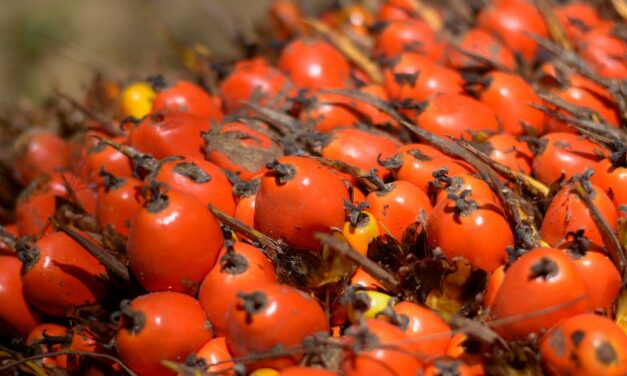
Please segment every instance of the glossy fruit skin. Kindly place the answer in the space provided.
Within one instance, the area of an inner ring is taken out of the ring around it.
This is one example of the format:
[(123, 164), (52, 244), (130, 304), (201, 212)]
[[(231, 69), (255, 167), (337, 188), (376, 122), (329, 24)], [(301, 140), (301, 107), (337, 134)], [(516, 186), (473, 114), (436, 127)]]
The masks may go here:
[(322, 156), (329, 159), (338, 160), (342, 161), (366, 171), (376, 168), (381, 168), (377, 162), (377, 158), (386, 159), (391, 157), (399, 146), (398, 142), (384, 133), (370, 130), (351, 128), (336, 129), (322, 149)]
[(608, 318), (592, 314), (581, 314), (566, 319), (560, 322), (543, 337), (540, 343), (540, 355), (545, 369), (549, 375), (622, 375), (627, 373), (627, 337), (620, 327)]
[[(102, 186), (102, 178), (99, 174), (102, 167), (108, 172), (118, 177), (133, 177), (132, 164), (129, 158), (121, 152), (112, 147), (100, 142), (90, 147), (85, 158), (86, 167), (89, 177), (89, 181)], [(126, 141), (126, 137), (117, 137), (112, 140), (123, 145)]]
[(590, 295), (590, 300), (593, 308), (610, 309), (612, 304), (618, 295), (621, 287), (621, 275), (612, 262), (606, 255), (600, 252), (592, 251), (588, 251), (583, 255), (574, 255), (568, 252), (573, 259), (581, 275), (589, 290), (594, 293)]
[(480, 28), (489, 32), (502, 40), (504, 44), (520, 55), (529, 62), (534, 62), (538, 49), (538, 44), (530, 37), (525, 34), (532, 29), (534, 34), (544, 38), (548, 38), (548, 30), (541, 15), (535, 7), (530, 3), (524, 0), (510, 0), (508, 1), (502, 1), (492, 6), (483, 9), (478, 16), (477, 21)]
[[(422, 363), (415, 357), (411, 355), (413, 348), (407, 341), (408, 337), (401, 329), (383, 320), (375, 319), (369, 319), (364, 322), (368, 335), (372, 337), (373, 342), (366, 342), (371, 345), (360, 346), (358, 351), (345, 350), (341, 366), (343, 373), (348, 376), (359, 376), (415, 375), (422, 367)], [(400, 350), (395, 351), (394, 347), (390, 348), (378, 348), (376, 344), (386, 344), (400, 342), (397, 346)], [(360, 340), (350, 335), (346, 339), (350, 345)], [(347, 330), (356, 334), (360, 328), (355, 325)]]
[(141, 194), (142, 181), (131, 177), (122, 179), (112, 186), (99, 188), (96, 209), (96, 218), (103, 229), (110, 227), (118, 233), (124, 236), (128, 236), (130, 226), (132, 220), (140, 209), (143, 201)]
[(437, 61), (442, 59), (445, 45), (436, 34), (426, 21), (417, 19), (402, 21), (401, 20), (388, 22), (384, 29), (379, 32), (375, 37), (375, 45), (374, 52), (375, 56), (385, 59), (393, 58), (405, 52), (410, 52), (422, 55), (433, 61)]
[[(87, 352), (102, 352), (103, 350), (96, 341), (93, 334), (88, 329), (78, 326), (69, 329), (60, 325), (49, 323), (39, 325), (32, 330), (26, 338), (26, 344), (36, 348), (35, 353), (47, 353), (65, 350)], [(80, 357), (71, 355), (58, 355), (56, 356), (42, 359), (42, 363), (46, 366), (55, 367), (70, 371), (72, 373), (80, 371)], [(67, 343), (49, 345), (44, 343), (39, 342), (44, 339), (44, 332), (46, 336), (61, 337), (67, 337), (68, 341)]]
[(350, 67), (348, 62), (345, 57), (330, 44), (326, 42), (318, 40), (293, 39), (282, 51), (279, 57), (278, 68), (285, 72), (297, 86), (314, 90), (322, 88), (344, 88), (349, 81), (350, 75)]
[[(275, 178), (273, 171), (266, 172), (261, 179), (260, 187), (256, 197), (255, 220), (255, 228), (275, 239), (283, 239), (289, 244), (296, 247), (315, 251), (319, 249), (319, 241), (313, 237), (316, 232), (329, 232), (331, 227), (341, 228), (345, 219), (344, 200), (349, 200), (348, 191), (344, 183), (336, 172), (331, 170), (314, 159), (295, 156), (288, 156), (277, 160), (282, 164), (294, 169), (294, 176), (282, 184)], [(277, 213), (290, 213), (290, 215), (277, 215)]]
[[(588, 82), (577, 79), (575, 80), (571, 77), (570, 86), (553, 88), (552, 92), (559, 98), (574, 105), (587, 108), (595, 112), (599, 115), (611, 126), (618, 127), (620, 122), (616, 106), (611, 99), (608, 99), (603, 89), (599, 92), (596, 87), (590, 87)], [(547, 132), (559, 132), (578, 133), (575, 129), (566, 125), (564, 121), (555, 118), (547, 115), (545, 118), (545, 127)], [(563, 109), (554, 108), (559, 113), (570, 117), (570, 114)]]
[(8, 256), (0, 255), (0, 299), (3, 303), (0, 307), (0, 334), (6, 335), (6, 338), (15, 337), (22, 337), (29, 333), (38, 323), (40, 319), (40, 313), (27, 303), (23, 290), (23, 285), (20, 272), (23, 264), (14, 256)]
[(597, 161), (607, 154), (607, 150), (601, 146), (577, 135), (569, 133), (550, 133), (543, 136), (539, 141), (544, 145), (542, 150), (534, 157), (532, 164), (533, 173), (536, 178), (545, 184), (549, 185), (556, 181), (561, 175), (563, 171), (565, 175), (565, 179), (570, 179), (576, 174), (580, 174), (587, 168), (593, 168)]
[(212, 324), (216, 335), (224, 335), (227, 328), (226, 313), (238, 291), (261, 284), (277, 282), (274, 267), (260, 249), (243, 242), (234, 242), (234, 255), (228, 252), (227, 248), (223, 247), (218, 257), (218, 264), (204, 278), (199, 290), (198, 299)]
[[(327, 333), (330, 329), (328, 320), (320, 305), (310, 296), (292, 287), (271, 283), (249, 288), (241, 291), (245, 295), (239, 295), (232, 303), (227, 312), (226, 318), (227, 326), (225, 335), (228, 347), (235, 357), (244, 356), (252, 352), (265, 352), (278, 345), (289, 348), (299, 344), (305, 337), (322, 332)], [(302, 356), (302, 352), (295, 354), (267, 360), (263, 360), (247, 365), (250, 370), (263, 367), (282, 369), (296, 364)], [(246, 312), (244, 305), (246, 297), (251, 297), (251, 293), (261, 300), (252, 312)]]
[(161, 361), (165, 359), (182, 363), (188, 355), (200, 349), (202, 345), (208, 342), (213, 336), (207, 324), (207, 319), (198, 301), (187, 295), (174, 292), (159, 292), (143, 295), (131, 301), (127, 308), (143, 316), (143, 325), (134, 325), (127, 317), (123, 316), (115, 339), (119, 355), (126, 365), (140, 375), (172, 375), (171, 371), (161, 365)]
[(416, 353), (429, 356), (443, 355), (446, 351), (451, 341), (452, 334), (451, 329), (442, 318), (429, 309), (408, 301), (404, 301), (394, 305), (394, 311), (399, 315), (404, 316), (409, 320), (407, 326), (404, 330), (407, 336), (416, 340), (412, 345)]
[(503, 131), (516, 135), (520, 135), (530, 133), (539, 135), (544, 133), (544, 121), (545, 117), (544, 113), (535, 108), (531, 107), (531, 104), (542, 105), (543, 101), (536, 94), (532, 86), (521, 77), (515, 74), (497, 71), (493, 71), (486, 76), (488, 83), (479, 94), (479, 100), (490, 107), (503, 127)]
[(155, 181), (165, 183), (170, 189), (185, 193), (195, 198), (203, 204), (211, 204), (228, 215), (233, 215), (235, 212), (235, 200), (232, 193), (232, 186), (228, 180), (223, 170), (216, 165), (203, 159), (175, 158), (171, 158), (160, 163), (158, 170), (154, 176)]
[(360, 319), (373, 319), (375, 318), (388, 307), (394, 305), (394, 301), (390, 295), (376, 291), (355, 291), (355, 301), (360, 300), (367, 302), (367, 307), (360, 307), (352, 302), (347, 303), (346, 311), (348, 318), (352, 323), (358, 323)]
[(464, 95), (450, 94), (442, 94), (433, 98), (428, 101), (424, 110), (417, 115), (415, 119), (422, 128), (438, 136), (449, 136), (459, 138), (465, 137), (472, 138), (472, 133), (481, 131), (486, 132), (498, 132), (499, 126), (494, 111), (488, 106), (470, 97)]
[(360, 253), (366, 255), (370, 243), (381, 234), (377, 220), (373, 214), (367, 211), (362, 212), (364, 218), (358, 222), (356, 226), (354, 226), (347, 220), (342, 228), (342, 234), (351, 247)]
[[(550, 204), (545, 214), (540, 231), (543, 240), (553, 246), (555, 246), (563, 240), (569, 232), (575, 232), (580, 229), (585, 229), (584, 236), (588, 238), (592, 243), (602, 247), (604, 244), (601, 233), (591, 216), (590, 211), (586, 205), (579, 197), (574, 189), (573, 185), (567, 185), (556, 194)], [(597, 208), (608, 223), (611, 229), (616, 230), (617, 226), (617, 212), (612, 202), (602, 189), (592, 184), (593, 193), (589, 193), (590, 197)]]
[(350, 280), (350, 286), (359, 286), (367, 290), (378, 290), (382, 291), (385, 290), (381, 284), (376, 279), (371, 276), (360, 267), (358, 267), (355, 271), (353, 275)]
[(586, 33), (578, 42), (578, 51), (582, 59), (594, 70), (602, 77), (613, 79), (623, 79), (627, 78), (627, 65), (624, 58), (627, 53), (627, 45), (624, 41), (612, 34), (613, 27), (609, 25), (598, 27)]
[(165, 201), (161, 207), (150, 201), (144, 204), (135, 217), (132, 222), (127, 245), (130, 268), (137, 279), (146, 290), (152, 292), (169, 290), (179, 292), (194, 293), (202, 279), (213, 267), (224, 241), (218, 222), (201, 202), (189, 195), (171, 190), (165, 193)]
[(120, 113), (122, 117), (131, 116), (139, 119), (147, 115), (152, 109), (154, 99), (156, 94), (152, 87), (145, 82), (139, 82), (133, 83), (125, 88), (121, 94), (120, 103)]
[(173, 85), (162, 90), (160, 90), (154, 98), (152, 109), (151, 113), (164, 112), (177, 112), (184, 113), (215, 121), (221, 120), (223, 116), (222, 111), (222, 101), (220, 97), (210, 95), (201, 87), (189, 81), (179, 80)]
[(19, 194), (15, 207), (16, 219), (16, 223), (19, 235), (23, 236), (34, 235), (51, 232), (51, 225), (48, 219), (55, 213), (55, 197), (67, 197), (67, 192), (62, 183), (51, 179), (44, 178), (33, 182)]
[[(521, 339), (532, 333), (539, 333), (550, 328), (560, 320), (577, 314), (589, 311), (591, 307), (588, 289), (575, 264), (562, 250), (551, 248), (536, 248), (528, 251), (511, 264), (506, 271), (504, 279), (495, 299), (491, 315), (492, 320), (496, 321), (494, 329), (506, 339)], [(496, 324), (501, 319), (506, 320), (514, 317), (518, 318), (512, 322)]]
[[(391, 127), (396, 130), (399, 126), (399, 125), (390, 115), (378, 109), (372, 105), (364, 101), (355, 101), (353, 104), (353, 108), (369, 121), (372, 125), (384, 127), (383, 126)], [(358, 89), (361, 92), (375, 97), (389, 102), (389, 96), (384, 86), (379, 84), (370, 83), (363, 86)]]
[(532, 171), (531, 167), (533, 156), (533, 154), (526, 143), (517, 139), (516, 137), (509, 133), (499, 133), (488, 138), (487, 141), (490, 150), (489, 155), (492, 159), (516, 171), (521, 172), (527, 175), (530, 175)]
[(130, 127), (128, 139), (128, 144), (141, 152), (149, 154), (157, 159), (162, 159), (173, 155), (177, 155), (194, 158), (203, 158), (202, 145), (203, 145), (201, 133), (210, 130), (211, 124), (208, 119), (188, 113), (176, 112), (153, 112), (137, 124)]
[(106, 273), (106, 269), (81, 246), (64, 233), (56, 232), (44, 236), (35, 243), (27, 258), (22, 257), (24, 261), (24, 267), (22, 273), (23, 290), (28, 302), (47, 315), (58, 317), (64, 316), (66, 310), (73, 307), (94, 303), (105, 296), (105, 285), (98, 278)]
[(413, 183), (424, 191), (429, 192), (430, 187), (434, 179), (433, 173), (444, 166), (448, 172), (448, 176), (452, 177), (470, 172), (470, 168), (445, 154), (433, 147), (425, 144), (407, 144), (400, 147), (397, 151), (401, 157), (401, 166), (392, 171), (395, 178)]
[(69, 153), (67, 142), (58, 136), (48, 132), (39, 130), (33, 130), (23, 134), (15, 143), (15, 150), (17, 155), (14, 164), (14, 171), (15, 177), (24, 187), (42, 175), (50, 175), (59, 169), (63, 169), (69, 167), (70, 162)]
[[(609, 159), (603, 159), (594, 166), (594, 173), (591, 178), (590, 181), (604, 190), (611, 199), (618, 211), (620, 211), (619, 206), (627, 203), (627, 167), (613, 166)], [(618, 214), (625, 216), (624, 212)]]
[(288, 78), (281, 72), (270, 65), (264, 60), (260, 58), (241, 61), (235, 65), (233, 70), (220, 84), (220, 95), (224, 102), (224, 106), (227, 113), (232, 113), (242, 108), (242, 101), (253, 101), (261, 105), (265, 105), (271, 101), (275, 101), (277, 97), (290, 95), (292, 85)]
[(256, 194), (254, 195), (244, 196), (239, 199), (237, 203), (234, 217), (245, 224), (250, 227), (254, 227), (254, 223), (256, 200)]
[(601, 23), (602, 21), (595, 7), (591, 4), (586, 3), (582, 1), (576, 1), (558, 6), (554, 11), (558, 21), (562, 26), (566, 34), (570, 39), (572, 41), (579, 41), (588, 31)]
[[(513, 70), (516, 68), (516, 61), (513, 53), (496, 38), (483, 30), (476, 28), (470, 28), (464, 35), (458, 45), (461, 49), (471, 52), (491, 61)], [(448, 47), (447, 65), (452, 68), (458, 69), (463, 68), (477, 68), (484, 67), (485, 63), (466, 55), (454, 48)]]
[(208, 367), (206, 372), (224, 372), (225, 375), (233, 375), (234, 372), (228, 370), (235, 364), (232, 362), (228, 362), (233, 356), (229, 351), (224, 337), (217, 337), (210, 340), (196, 352), (196, 359), (204, 359)]
[(211, 130), (203, 135), (205, 141), (204, 151), (206, 159), (225, 170), (237, 174), (242, 179), (248, 181), (254, 176), (264, 171), (267, 163), (282, 156), (283, 152), (280, 146), (273, 141), (268, 135), (241, 122), (230, 122), (219, 125), (214, 125)]
[(494, 303), (497, 294), (503, 282), (505, 275), (505, 265), (501, 265), (490, 274), (488, 280), (483, 298), (483, 303), (485, 308), (491, 309)]
[[(466, 212), (457, 213), (455, 200), (448, 198), (439, 201), (432, 210), (427, 222), (427, 231), (430, 247), (439, 247), (450, 260), (459, 257), (463, 257), (475, 267), (491, 272), (506, 261), (506, 247), (515, 245), (512, 230), (501, 209), (489, 200), (480, 195), (476, 197), (472, 193), (467, 200), (474, 201), (477, 207)], [(485, 239), (491, 239), (487, 245)]]
[(346, 128), (353, 127), (359, 122), (361, 117), (358, 111), (354, 107), (351, 99), (343, 96), (329, 93), (322, 93), (314, 95), (308, 104), (304, 106), (299, 115), (299, 119), (303, 122), (312, 124), (315, 129), (322, 133), (329, 133), (339, 128)]
[[(60, 344), (51, 345), (40, 344), (36, 344), (36, 342), (41, 340), (44, 338), (44, 334), (48, 336), (60, 337), (64, 337), (68, 335), (68, 329), (65, 327), (60, 325), (49, 323), (45, 323), (36, 326), (27, 334), (25, 341), (26, 345), (34, 346), (42, 353), (46, 353), (59, 351), (62, 348)], [(50, 367), (56, 367), (60, 366), (59, 361), (62, 360), (60, 355), (55, 357), (43, 358), (41, 363), (45, 366)]]
[[(384, 70), (384, 86), (392, 100), (400, 103), (407, 102), (411, 105), (419, 105), (421, 101), (425, 101), (438, 94), (460, 94), (464, 92), (462, 77), (458, 72), (439, 65), (422, 56), (415, 53), (402, 53), (392, 66)], [(412, 118), (416, 116), (417, 111), (410, 108), (405, 108), (401, 111)]]
[(422, 211), (427, 216), (431, 213), (432, 207), (429, 198), (426, 193), (412, 183), (399, 180), (392, 183), (388, 184), (388, 191), (380, 191), (372, 192), (367, 195), (366, 200), (370, 206), (369, 210), (377, 220), (383, 233), (388, 233), (398, 240), (401, 240), (404, 232), (408, 226), (418, 221)]

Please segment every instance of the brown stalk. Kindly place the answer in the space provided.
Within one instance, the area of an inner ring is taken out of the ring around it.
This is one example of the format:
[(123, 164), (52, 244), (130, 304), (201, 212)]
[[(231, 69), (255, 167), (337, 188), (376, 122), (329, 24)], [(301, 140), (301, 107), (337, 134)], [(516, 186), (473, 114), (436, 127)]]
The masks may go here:
[(534, 0), (535, 5), (538, 10), (544, 19), (545, 23), (554, 42), (561, 46), (564, 50), (569, 51), (574, 51), (571, 43), (553, 11), (553, 9), (547, 0)]
[(275, 240), (260, 232), (252, 228), (240, 221), (230, 216), (211, 205), (207, 205), (209, 210), (220, 222), (236, 231), (257, 242), (263, 246), (264, 253), (271, 261), (276, 262), (277, 256), (283, 252), (283, 250), (279, 244)]
[(77, 232), (68, 226), (59, 224), (51, 218), (52, 221), (56, 228), (67, 235), (79, 244), (101, 263), (111, 275), (123, 282), (127, 282), (130, 281), (130, 273), (128, 267), (123, 263), (117, 259), (108, 251), (104, 248), (95, 244), (90, 240)]
[(348, 245), (347, 243), (327, 234), (322, 233), (318, 233), (314, 236), (323, 244), (338, 252), (350, 260), (357, 265), (363, 268), (364, 271), (374, 278), (386, 288), (386, 289), (394, 294), (398, 294), (400, 291), (400, 282), (389, 272), (370, 259), (366, 256), (361, 254)]
[(354, 44), (352, 40), (345, 35), (332, 29), (322, 22), (315, 19), (308, 19), (304, 21), (317, 32), (323, 36), (337, 48), (350, 60), (357, 66), (363, 70), (375, 83), (382, 83), (383, 79), (383, 75), (378, 65), (373, 61), (359, 48)]
[(575, 191), (589, 209), (592, 218), (599, 229), (604, 243), (607, 246), (610, 257), (618, 269), (620, 270), (623, 275), (623, 281), (627, 276), (627, 271), (626, 267), (627, 263), (627, 258), (618, 238), (614, 233), (610, 226), (590, 197), (584, 186), (579, 182), (574, 185)]

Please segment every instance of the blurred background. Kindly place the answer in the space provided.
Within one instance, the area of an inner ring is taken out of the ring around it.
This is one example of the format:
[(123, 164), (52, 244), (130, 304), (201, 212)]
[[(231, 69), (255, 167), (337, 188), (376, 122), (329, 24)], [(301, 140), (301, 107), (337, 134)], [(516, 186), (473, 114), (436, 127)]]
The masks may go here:
[[(218, 60), (229, 61), (243, 52), (234, 38), (238, 31), (245, 34), (263, 29), (269, 0), (21, 0), (1, 0), (0, 15), (0, 104), (10, 104), (26, 100), (40, 104), (56, 87), (73, 96), (81, 96), (95, 72), (101, 72), (108, 76), (126, 81), (135, 78), (144, 78), (157, 72), (181, 67), (181, 61), (171, 43), (173, 38), (178, 42), (203, 44)], [(303, 0), (300, 5), (311, 11), (329, 5), (333, 0)]]

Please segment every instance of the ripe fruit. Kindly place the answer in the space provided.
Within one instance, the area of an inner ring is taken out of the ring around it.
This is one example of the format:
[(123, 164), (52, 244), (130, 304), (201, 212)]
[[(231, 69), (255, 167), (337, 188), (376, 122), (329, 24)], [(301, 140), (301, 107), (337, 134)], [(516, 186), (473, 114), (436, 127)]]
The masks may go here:
[(376, 319), (369, 319), (358, 325), (354, 325), (347, 330), (345, 343), (349, 346), (344, 354), (341, 366), (343, 372), (348, 376), (357, 376), (410, 375), (415, 373), (422, 368), (422, 363), (413, 353), (413, 348), (411, 342), (407, 341), (408, 337), (401, 329), (385, 321)]
[(287, 97), (292, 89), (292, 85), (286, 76), (261, 58), (241, 61), (235, 65), (233, 71), (220, 83), (220, 95), (224, 102), (224, 107), (229, 114), (236, 111), (243, 107), (241, 102), (250, 101), (263, 105), (276, 102), (277, 97)]
[(204, 360), (207, 366), (206, 372), (228, 372), (234, 364), (228, 361), (233, 357), (229, 351), (224, 337), (217, 337), (212, 339), (204, 345), (195, 353), (195, 361)]
[(96, 217), (101, 227), (105, 229), (109, 226), (118, 233), (124, 236), (128, 236), (130, 226), (132, 220), (141, 207), (143, 199), (141, 195), (141, 189), (142, 183), (137, 179), (131, 177), (127, 178), (118, 178), (102, 170), (101, 177), (104, 179), (103, 186), (99, 188), (96, 210)]
[(154, 112), (129, 128), (129, 132), (128, 141), (129, 145), (141, 152), (146, 153), (157, 159), (162, 159), (169, 156), (178, 155), (193, 158), (203, 158), (201, 133), (208, 131), (211, 126), (210, 121), (205, 118), (186, 113), (172, 112)]
[[(292, 246), (315, 251), (319, 249), (319, 241), (313, 237), (318, 232), (329, 232), (331, 227), (341, 228), (344, 222), (344, 201), (349, 199), (348, 190), (338, 174), (315, 160), (310, 158), (294, 156), (280, 158), (276, 163), (270, 164), (271, 169), (263, 175), (258, 193), (256, 197), (255, 220), (255, 228), (275, 239), (282, 239)], [(278, 214), (290, 212), (289, 216)]]
[[(84, 209), (86, 213), (91, 214), (95, 213), (96, 201), (96, 194), (87, 183), (77, 176), (68, 172), (56, 173), (49, 177), (44, 177), (33, 182), (25, 189), (21, 192), (16, 204), (16, 222), (19, 234), (23, 236), (33, 235), (37, 235), (51, 232), (52, 228), (49, 219), (56, 212), (58, 199), (66, 200)], [(74, 192), (74, 196), (69, 193), (68, 188)]]
[(540, 343), (540, 354), (543, 364), (549, 375), (621, 375), (627, 373), (627, 337), (620, 327), (606, 317), (590, 314), (582, 314), (565, 319), (552, 328), (542, 339)]
[(509, 0), (497, 2), (493, 5), (483, 9), (478, 16), (477, 21), (480, 28), (489, 32), (502, 40), (505, 45), (530, 63), (535, 61), (538, 48), (538, 43), (526, 34), (531, 31), (536, 35), (543, 38), (547, 38), (549, 34), (543, 18), (537, 9), (531, 4), (524, 0)]
[[(555, 246), (567, 237), (567, 233), (574, 233), (581, 229), (585, 230), (583, 234), (593, 243), (599, 246), (603, 246), (604, 242), (600, 231), (595, 222), (591, 217), (590, 210), (575, 191), (575, 186), (570, 184), (561, 189), (554, 197), (545, 214), (540, 231), (542, 238), (551, 245)], [(617, 228), (617, 215), (616, 210), (612, 202), (602, 189), (592, 184), (590, 184), (592, 190), (588, 192), (592, 201), (613, 230)]]
[(246, 243), (238, 242), (232, 244), (228, 243), (220, 252), (217, 265), (205, 276), (200, 287), (198, 298), (214, 328), (216, 335), (224, 335), (227, 326), (226, 313), (233, 299), (239, 291), (264, 283), (276, 282), (274, 267), (260, 249)]
[(494, 329), (507, 339), (523, 339), (530, 334), (539, 333), (550, 328), (562, 319), (591, 310), (589, 293), (585, 283), (578, 269), (572, 260), (562, 250), (550, 248), (536, 248), (526, 252), (510, 265), (506, 272), (501, 286), (497, 293), (492, 309), (491, 316)]
[(376, 132), (373, 130), (365, 130), (354, 128), (343, 128), (333, 131), (322, 149), (322, 156), (326, 158), (342, 161), (366, 171), (379, 167), (377, 160), (390, 158), (399, 146), (397, 142), (386, 134), (382, 132)]
[(433, 174), (442, 168), (446, 168), (448, 176), (453, 177), (462, 174), (470, 172), (472, 169), (461, 161), (453, 159), (432, 146), (421, 144), (406, 144), (399, 148), (394, 160), (384, 161), (383, 166), (392, 170), (396, 179), (411, 182), (420, 188), (425, 192), (429, 192), (434, 178)]
[(322, 133), (329, 133), (338, 128), (353, 128), (360, 120), (361, 116), (350, 100), (345, 97), (335, 94), (321, 93), (304, 100), (305, 104), (300, 112), (299, 119), (306, 124), (310, 124), (318, 131)]
[(202, 203), (190, 195), (173, 190), (162, 192), (163, 187), (155, 185), (150, 187), (152, 195), (139, 211), (132, 222), (127, 244), (130, 267), (134, 275), (144, 288), (151, 292), (168, 290), (193, 294), (203, 278), (215, 264), (219, 251), (223, 244), (222, 234), (218, 223)]
[(463, 51), (450, 47), (448, 53), (448, 65), (454, 68), (468, 69), (485, 67), (486, 63), (479, 59), (474, 58), (463, 53), (462, 51), (470, 52), (477, 55), (482, 58), (513, 70), (517, 67), (514, 54), (495, 37), (480, 29), (476, 28), (472, 28), (465, 33), (457, 46)]
[(438, 94), (460, 94), (464, 92), (462, 76), (457, 72), (434, 63), (425, 57), (414, 53), (403, 53), (393, 64), (384, 71), (384, 85), (390, 97), (404, 113), (414, 119), (421, 110), (421, 102), (429, 99)]
[(375, 47), (374, 52), (375, 56), (385, 59), (390, 59), (406, 52), (416, 53), (425, 56), (433, 61), (437, 61), (441, 59), (444, 53), (444, 44), (435, 33), (428, 23), (422, 20), (403, 20), (391, 21), (386, 24), (383, 30), (379, 31), (375, 38)]
[(401, 240), (406, 229), (410, 225), (419, 221), (420, 215), (428, 216), (432, 209), (430, 201), (425, 192), (411, 183), (399, 180), (392, 183), (386, 184), (378, 191), (372, 192), (367, 195), (366, 199), (370, 207), (369, 211), (372, 213), (384, 233), (388, 233), (396, 239)]
[(201, 87), (191, 82), (183, 80), (179, 80), (172, 86), (159, 90), (153, 101), (152, 113), (172, 113), (177, 112), (184, 113), (215, 121), (221, 120), (223, 116), (221, 108), (222, 104), (221, 98), (217, 96), (211, 96)]
[[(499, 208), (482, 195), (475, 197), (472, 190), (465, 190), (458, 194), (451, 193), (444, 199), (437, 203), (427, 221), (427, 231), (430, 247), (439, 247), (450, 260), (462, 256), (475, 267), (491, 272), (506, 261), (506, 247), (514, 245), (514, 237), (510, 225)], [(490, 239), (490, 243), (486, 243), (485, 239)]]
[(515, 135), (528, 134), (528, 133), (541, 135), (544, 131), (544, 113), (537, 109), (532, 107), (532, 104), (541, 105), (542, 101), (535, 93), (534, 89), (521, 77), (517, 75), (509, 73), (494, 71), (489, 74), (485, 77), (486, 83), (479, 95), (479, 100), (490, 107), (494, 112), (504, 131)]
[(350, 67), (348, 62), (343, 55), (328, 43), (320, 40), (294, 39), (282, 50), (278, 63), (278, 67), (285, 72), (297, 86), (314, 90), (322, 88), (341, 88), (346, 86), (349, 81), (350, 75)]
[(16, 257), (0, 255), (0, 300), (4, 302), (0, 307), (0, 333), (8, 338), (24, 336), (36, 326), (39, 320), (40, 315), (37, 310), (32, 307), (27, 303), (23, 290), (23, 284), (20, 273), (23, 264)]
[[(235, 357), (242, 356), (252, 353), (261, 353), (269, 351), (277, 346), (287, 350), (301, 343), (304, 338), (319, 333), (327, 333), (329, 329), (328, 319), (320, 306), (313, 298), (294, 288), (285, 285), (273, 284), (264, 284), (257, 287), (250, 287), (239, 292), (227, 312), (226, 319), (227, 324), (226, 337), (227, 345)], [(302, 356), (302, 352), (291, 352), (290, 354), (255, 362), (249, 365), (249, 370), (264, 367), (270, 367), (280, 369), (296, 364)]]
[(17, 155), (14, 165), (14, 173), (17, 180), (24, 186), (25, 186), (43, 175), (49, 175), (61, 169), (67, 168), (70, 162), (69, 157), (69, 149), (67, 143), (61, 138), (49, 132), (37, 130), (33, 130), (22, 135), (15, 143), (15, 152)]
[(488, 134), (499, 131), (499, 125), (493, 110), (488, 106), (468, 96), (455, 94), (443, 94), (434, 97), (426, 102), (424, 109), (418, 112), (415, 118), (420, 127), (436, 135), (444, 137), (448, 136), (458, 138), (472, 138), (475, 133), (484, 132)]
[(162, 360), (169, 360), (182, 363), (188, 355), (196, 351), (213, 336), (204, 313), (198, 301), (191, 297), (180, 293), (172, 292), (158, 292), (140, 296), (129, 302), (122, 302), (119, 315), (119, 326), (115, 340), (120, 358), (134, 371), (143, 375), (171, 375), (171, 371), (161, 365)]
[(210, 204), (229, 215), (233, 215), (235, 211), (235, 200), (232, 193), (232, 187), (223, 170), (214, 164), (203, 159), (193, 159), (170, 157), (160, 162), (157, 170), (151, 177), (156, 181), (165, 184), (169, 188), (189, 195), (195, 198), (201, 203), (205, 205)]
[(105, 295), (105, 286), (101, 279), (106, 273), (105, 268), (90, 254), (66, 234), (59, 232), (55, 232), (42, 237), (31, 246), (26, 245), (19, 251), (19, 257), (23, 264), (22, 280), (24, 293), (29, 302), (45, 314), (56, 317), (63, 317), (68, 309), (79, 306), (95, 303)]
[(210, 131), (203, 133), (204, 143), (204, 154), (207, 160), (227, 171), (236, 174), (243, 180), (249, 180), (255, 175), (264, 171), (267, 163), (283, 155), (281, 148), (268, 136), (259, 129), (254, 129), (241, 122), (230, 122), (219, 125), (214, 125)]
[(575, 134), (567, 133), (549, 133), (540, 138), (540, 148), (533, 160), (532, 167), (534, 176), (543, 183), (549, 185), (553, 183), (564, 174), (564, 179), (570, 179), (576, 174), (580, 174), (587, 168), (593, 168), (596, 162), (603, 158), (608, 152), (603, 147), (579, 136)]
[(394, 310), (401, 320), (407, 322), (404, 326), (404, 330), (408, 337), (413, 339), (412, 346), (417, 353), (430, 356), (443, 355), (446, 351), (451, 341), (452, 334), (449, 325), (431, 310), (414, 303), (404, 301), (394, 305)]

